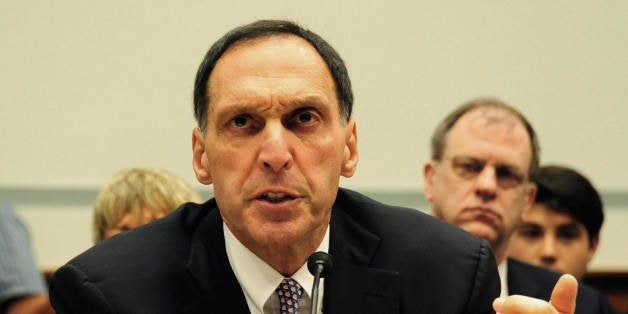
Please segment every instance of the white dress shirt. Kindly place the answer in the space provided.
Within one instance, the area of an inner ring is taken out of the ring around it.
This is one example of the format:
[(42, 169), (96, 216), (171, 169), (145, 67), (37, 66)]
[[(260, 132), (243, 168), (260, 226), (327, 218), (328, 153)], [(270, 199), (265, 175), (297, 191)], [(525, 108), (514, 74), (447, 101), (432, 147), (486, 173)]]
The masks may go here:
[(509, 295), (508, 284), (508, 279), (507, 281), (508, 275), (507, 258), (498, 265), (498, 272), (500, 277), (500, 281), (501, 287), (500, 297), (505, 297)]
[[(270, 266), (246, 247), (234, 236), (226, 225), (223, 224), (226, 252), (232, 269), (244, 293), (249, 309), (252, 314), (274, 314), (279, 313), (279, 301), (277, 296), (275, 290), (285, 277)], [(299, 313), (310, 313), (311, 296), (310, 295), (314, 280), (314, 276), (309, 273), (306, 262), (290, 277), (298, 282), (304, 290), (299, 302)], [(328, 252), (329, 248), (329, 226), (317, 251)], [(324, 289), (324, 279), (320, 279), (317, 313), (322, 313), (322, 304)]]

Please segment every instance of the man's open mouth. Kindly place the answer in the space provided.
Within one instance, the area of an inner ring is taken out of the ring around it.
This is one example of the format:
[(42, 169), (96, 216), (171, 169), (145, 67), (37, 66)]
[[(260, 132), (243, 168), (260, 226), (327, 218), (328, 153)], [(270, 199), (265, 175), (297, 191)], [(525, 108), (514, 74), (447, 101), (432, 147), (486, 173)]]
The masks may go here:
[(283, 202), (281, 201), (292, 200), (296, 198), (286, 193), (284, 193), (266, 192), (266, 193), (261, 194), (260, 199), (270, 202), (275, 203)]

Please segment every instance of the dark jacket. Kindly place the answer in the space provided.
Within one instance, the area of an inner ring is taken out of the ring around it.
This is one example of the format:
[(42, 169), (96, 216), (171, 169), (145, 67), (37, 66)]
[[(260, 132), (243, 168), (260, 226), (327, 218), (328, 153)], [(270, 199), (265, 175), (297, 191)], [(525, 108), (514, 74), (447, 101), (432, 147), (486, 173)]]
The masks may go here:
[[(325, 313), (423, 313), (428, 314), (466, 313), (471, 314), (492, 313), (492, 300), (499, 295), (499, 280), (495, 261), (487, 242), (480, 240), (453, 226), (416, 210), (385, 205), (352, 191), (340, 189), (332, 211), (330, 226), (330, 252), (334, 262), (334, 270), (325, 280), (323, 307)], [(52, 303), (58, 313), (249, 313), (246, 300), (227, 259), (222, 224), (215, 200), (211, 200), (201, 205), (189, 203), (184, 205), (175, 212), (150, 224), (116, 236), (92, 248), (70, 261), (52, 276), (50, 291)]]

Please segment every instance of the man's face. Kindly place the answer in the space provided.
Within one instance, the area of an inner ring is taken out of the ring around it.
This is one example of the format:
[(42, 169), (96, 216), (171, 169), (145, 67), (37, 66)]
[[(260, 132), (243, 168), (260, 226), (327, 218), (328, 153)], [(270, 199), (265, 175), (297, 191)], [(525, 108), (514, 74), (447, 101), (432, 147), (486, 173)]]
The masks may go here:
[(345, 122), (341, 119), (334, 80), (324, 60), (308, 42), (296, 36), (282, 35), (261, 38), (237, 44), (227, 50), (217, 63), (209, 79), (210, 92), (206, 134), (197, 129), (193, 133), (194, 166), (197, 177), (202, 184), (213, 184), (215, 197), (224, 222), (239, 241), (256, 253), (271, 248), (305, 248), (313, 251), (320, 244), (330, 219), (331, 208), (335, 200), (340, 176), (353, 176), (358, 157), (355, 121)]
[(531, 146), (529, 137), (523, 124), (511, 113), (504, 109), (492, 107), (480, 107), (467, 112), (454, 124), (447, 136), (442, 160), (427, 162), (424, 168), (426, 197), (432, 204), (433, 214), (481, 238), (487, 239), (491, 244), (499, 261), (504, 256), (508, 238), (520, 220), (521, 212), (530, 206), (536, 191), (535, 186), (528, 183), (528, 171), (531, 160)]
[(593, 257), (597, 248), (598, 241), (597, 237), (591, 241), (584, 225), (567, 214), (554, 211), (541, 203), (536, 203), (522, 215), (522, 223), (512, 236), (509, 248), (509, 256), (531, 264), (547, 268), (562, 273), (569, 273), (580, 279), (585, 274), (587, 265)]

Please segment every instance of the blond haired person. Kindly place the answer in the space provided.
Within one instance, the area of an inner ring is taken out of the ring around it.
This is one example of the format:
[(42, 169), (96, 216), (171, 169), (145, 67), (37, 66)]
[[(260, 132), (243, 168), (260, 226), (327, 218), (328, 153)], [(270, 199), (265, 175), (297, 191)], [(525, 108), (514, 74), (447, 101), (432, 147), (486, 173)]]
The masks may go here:
[(99, 243), (108, 238), (125, 231), (148, 223), (162, 217), (178, 208), (182, 204), (188, 202), (201, 202), (201, 198), (191, 185), (172, 173), (162, 169), (152, 168), (133, 168), (117, 172), (102, 188), (97, 197), (94, 205), (93, 236), (94, 243)]

